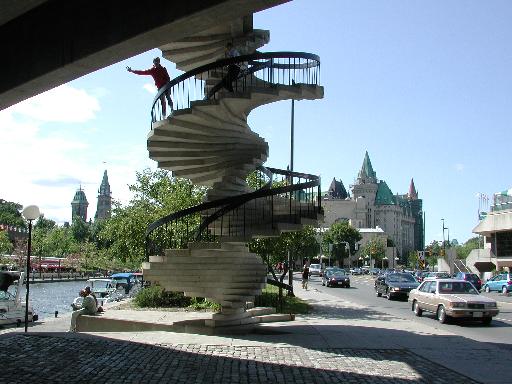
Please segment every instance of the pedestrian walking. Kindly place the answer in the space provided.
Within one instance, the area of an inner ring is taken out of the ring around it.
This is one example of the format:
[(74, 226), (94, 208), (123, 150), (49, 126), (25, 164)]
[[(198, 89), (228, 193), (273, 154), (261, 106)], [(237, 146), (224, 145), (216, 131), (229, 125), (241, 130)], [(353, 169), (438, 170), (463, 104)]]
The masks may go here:
[(302, 288), (306, 290), (308, 289), (309, 270), (309, 264), (306, 262), (304, 265), (302, 275)]
[[(170, 82), (170, 78), (166, 68), (160, 64), (160, 57), (153, 58), (153, 67), (149, 69), (145, 70), (133, 70), (130, 66), (126, 67), (127, 71), (139, 75), (148, 75), (152, 76), (156, 86), (159, 92), (163, 88)], [(166, 105), (165, 100), (166, 98), (172, 113), (173, 108), (173, 104), (170, 93), (170, 89), (166, 89), (164, 93), (161, 95), (160, 100), (162, 108), (162, 113), (165, 118), (166, 114)]]

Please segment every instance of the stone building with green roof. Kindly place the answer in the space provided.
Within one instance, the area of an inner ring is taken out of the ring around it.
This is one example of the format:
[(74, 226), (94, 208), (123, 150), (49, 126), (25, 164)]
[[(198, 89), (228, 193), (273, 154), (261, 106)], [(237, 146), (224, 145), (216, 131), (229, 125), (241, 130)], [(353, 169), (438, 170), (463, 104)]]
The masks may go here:
[(333, 223), (339, 221), (349, 221), (355, 228), (382, 228), (389, 239), (393, 241), (399, 256), (407, 255), (410, 250), (424, 250), (423, 212), (422, 207), (422, 201), (419, 197), (412, 178), (410, 183), (408, 194), (394, 194), (385, 181), (378, 179), (371, 162), (368, 152), (366, 152), (361, 169), (354, 184), (350, 186), (351, 196), (347, 193), (346, 198), (336, 198), (332, 192), (323, 193), (323, 205), (325, 213), (325, 219), (324, 226), (328, 227)]

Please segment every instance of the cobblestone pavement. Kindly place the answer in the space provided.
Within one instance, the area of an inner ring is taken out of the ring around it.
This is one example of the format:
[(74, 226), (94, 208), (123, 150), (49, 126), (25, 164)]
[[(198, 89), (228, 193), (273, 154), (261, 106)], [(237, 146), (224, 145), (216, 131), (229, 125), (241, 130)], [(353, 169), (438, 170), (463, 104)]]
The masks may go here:
[(115, 340), (89, 335), (63, 334), (33, 334), (8, 333), (0, 336), (0, 383), (188, 383), (379, 383), (432, 383), (471, 384), (476, 382), (442, 366), (427, 360), (405, 349), (359, 349), (333, 348), (311, 349), (300, 347), (232, 346), (221, 345), (163, 344), (152, 345)]

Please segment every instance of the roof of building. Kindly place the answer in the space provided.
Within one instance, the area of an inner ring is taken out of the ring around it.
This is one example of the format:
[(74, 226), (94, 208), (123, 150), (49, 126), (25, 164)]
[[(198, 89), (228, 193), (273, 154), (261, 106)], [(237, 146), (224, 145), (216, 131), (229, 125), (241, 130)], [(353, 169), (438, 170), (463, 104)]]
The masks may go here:
[(81, 188), (81, 185), (80, 187), (76, 192), (73, 199), (72, 204), (75, 203), (88, 203), (85, 193)]
[(411, 200), (417, 200), (418, 198), (417, 190), (416, 190), (413, 178), (412, 177), (411, 181), (408, 194), (408, 199)]
[(340, 199), (345, 199), (349, 196), (344, 186), (342, 181), (337, 181), (334, 177), (327, 192), (327, 193), (330, 197)]
[(360, 172), (359, 170), (358, 178), (364, 180), (368, 180), (376, 183), (377, 182), (377, 178), (376, 173), (373, 169), (369, 155), (367, 151), (366, 151), (362, 166)]
[(392, 192), (389, 187), (388, 187), (386, 182), (381, 180), (378, 184), (377, 195), (376, 193), (375, 201), (375, 205), (395, 205), (396, 203), (394, 196)]

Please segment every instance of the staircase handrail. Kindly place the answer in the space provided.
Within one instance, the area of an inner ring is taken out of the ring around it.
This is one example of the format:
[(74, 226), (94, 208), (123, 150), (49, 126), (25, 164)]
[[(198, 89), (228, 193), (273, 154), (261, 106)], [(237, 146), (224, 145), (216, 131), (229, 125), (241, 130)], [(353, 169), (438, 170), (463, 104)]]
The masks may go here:
[[(149, 237), (154, 230), (175, 220), (210, 209), (229, 205), (234, 209), (250, 201), (255, 199), (274, 195), (278, 195), (292, 192), (314, 187), (320, 187), (320, 178), (319, 176), (273, 168), (265, 168), (273, 173), (271, 175), (280, 174), (289, 177), (298, 177), (306, 179), (311, 181), (302, 183), (292, 184), (274, 188), (261, 188), (255, 191), (239, 195), (224, 198), (202, 203), (170, 214), (159, 219), (148, 225), (145, 235), (145, 259), (149, 261)], [(318, 209), (321, 209), (320, 204), (320, 196), (318, 196)]]
[[(155, 109), (163, 94), (171, 90), (172, 88), (190, 78), (207, 73), (213, 70), (235, 64), (243, 64), (247, 63), (255, 66), (257, 71), (270, 67), (277, 69), (306, 69), (320, 67), (320, 59), (318, 55), (304, 52), (288, 52), (257, 52), (252, 54), (220, 59), (208, 64), (203, 65), (189, 71), (173, 79), (158, 91), (153, 101), (151, 111), (151, 121), (153, 124), (156, 120), (155, 115)], [(289, 59), (289, 63), (274, 63), (274, 59)], [(318, 85), (319, 81), (319, 73), (310, 84)], [(296, 63), (294, 59), (302, 59), (309, 60), (305, 63)], [(272, 84), (279, 84), (279, 78), (274, 77)], [(255, 60), (264, 60), (266, 59), (270, 60), (264, 64)]]

